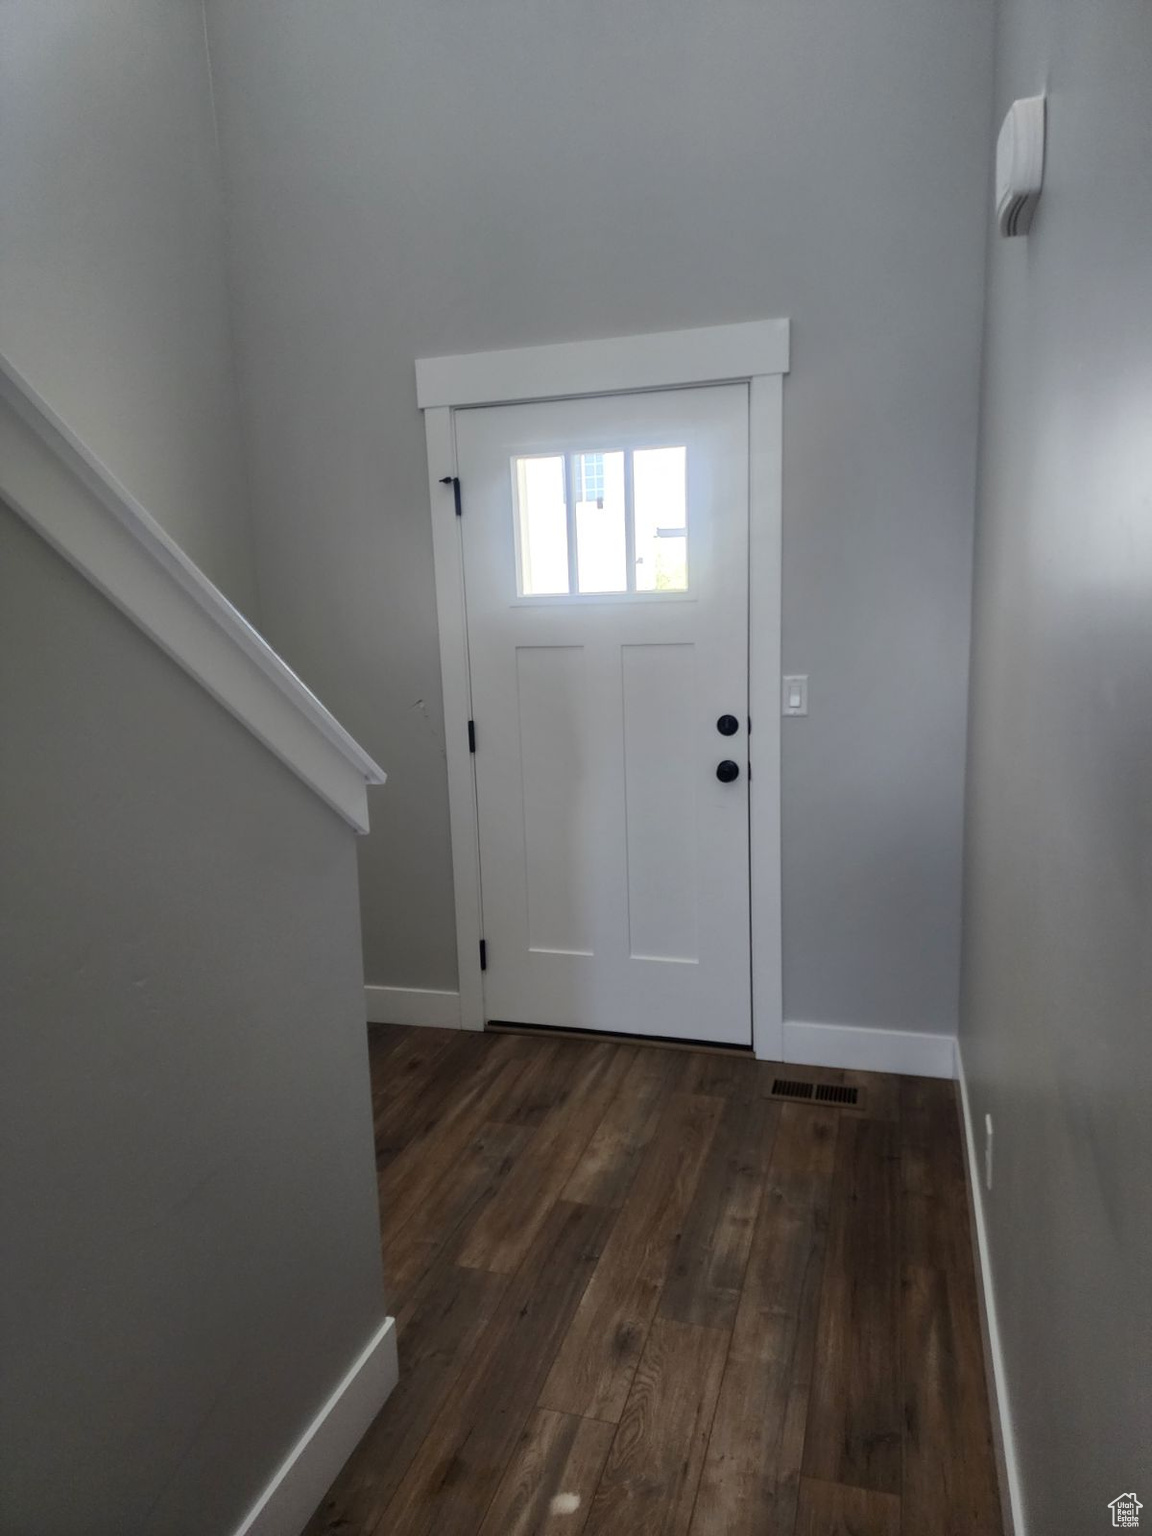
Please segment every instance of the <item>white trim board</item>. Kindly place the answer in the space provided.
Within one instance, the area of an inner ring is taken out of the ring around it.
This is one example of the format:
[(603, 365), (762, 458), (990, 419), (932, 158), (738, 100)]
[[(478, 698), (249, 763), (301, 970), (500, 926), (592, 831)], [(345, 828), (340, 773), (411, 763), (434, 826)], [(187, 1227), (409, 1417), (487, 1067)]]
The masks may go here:
[(461, 1000), (459, 991), (424, 989), (411, 989), (379, 985), (366, 985), (364, 989), (367, 1021), (373, 1023), (461, 1029)]
[(790, 365), (790, 323), (784, 318), (603, 339), (556, 343), (503, 350), (420, 359), (416, 361), (417, 403), (423, 409), (559, 398), (734, 381), (787, 373)]
[(764, 774), (749, 782), (749, 843), (750, 949), (754, 1052), (759, 1059), (778, 1059), (782, 1049), (783, 995), (781, 681), (782, 631), (782, 457), (783, 379), (780, 375), (753, 377), (749, 382), (749, 590), (748, 715), (755, 726), (748, 738), (750, 774), (758, 764), (775, 765), (776, 773), (768, 778), (769, 792), (764, 792)]
[(367, 785), (384, 783), (385, 774), (247, 621), (17, 371), (0, 354), (0, 495), (24, 520), (350, 824), (362, 833), (368, 831)]
[(991, 1379), (988, 1384), (997, 1442), (998, 1458), (1001, 1462), (1001, 1499), (1008, 1504), (1006, 1526), (1014, 1536), (1027, 1536), (1020, 1471), (1016, 1449), (1007, 1379), (997, 1315), (989, 1246), (983, 1206), (983, 1187), (961, 1046), (956, 1042), (956, 1059), (965, 1139), (968, 1180), (974, 1216), (983, 1310), (991, 1368)]
[(299, 1536), (319, 1503), (397, 1383), (399, 1374), (394, 1318), (388, 1316), (374, 1334), (261, 1493), (234, 1536)]
[[(742, 381), (749, 385), (749, 502), (750, 636), (749, 713), (757, 724), (751, 762), (780, 765), (780, 704), (783, 374), (790, 368), (790, 321), (772, 318), (739, 324), (416, 360), (417, 398), (424, 409), (443, 692), (455, 904), (461, 1028), (483, 1030), (486, 1012), (479, 958), (482, 918), (474, 764), (463, 728), (472, 713), (461, 536), (452, 481), (457, 472), (453, 410), (475, 406)], [(753, 1047), (759, 1059), (782, 1058), (782, 948), (780, 878), (780, 810), (777, 773), (760, 777), (774, 788), (750, 795), (750, 875), (753, 945)], [(461, 487), (466, 517), (468, 488)]]
[(484, 1029), (483, 979), (479, 962), (479, 946), (482, 935), (478, 819), (473, 758), (464, 736), (465, 722), (473, 717), (471, 694), (460, 519), (456, 518), (453, 488), (440, 483), (443, 476), (456, 474), (455, 440), (451, 409), (443, 407), (424, 411), (429, 479), (448, 788), (461, 1027), (472, 1030)]
[(782, 1061), (788, 1063), (949, 1079), (955, 1076), (955, 1037), (947, 1035), (856, 1026), (784, 1021)]

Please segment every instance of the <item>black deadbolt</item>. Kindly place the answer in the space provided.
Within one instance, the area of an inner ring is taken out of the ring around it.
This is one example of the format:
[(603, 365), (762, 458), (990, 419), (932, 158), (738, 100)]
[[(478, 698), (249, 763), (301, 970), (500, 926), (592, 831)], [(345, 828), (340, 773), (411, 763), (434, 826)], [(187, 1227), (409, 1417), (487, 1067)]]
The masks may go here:
[(729, 783), (737, 779), (740, 771), (737, 763), (732, 760), (722, 760), (716, 768), (716, 776), (721, 782)]
[(717, 721), (717, 729), (720, 734), (727, 737), (736, 734), (739, 728), (739, 721), (733, 714), (723, 714)]

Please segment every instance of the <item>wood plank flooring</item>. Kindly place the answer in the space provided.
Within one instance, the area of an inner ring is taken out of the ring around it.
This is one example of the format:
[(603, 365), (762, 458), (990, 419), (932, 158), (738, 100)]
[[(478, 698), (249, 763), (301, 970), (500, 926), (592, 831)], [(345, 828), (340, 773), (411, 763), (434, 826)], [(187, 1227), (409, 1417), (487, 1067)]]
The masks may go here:
[(862, 1108), (775, 1102), (768, 1097), (777, 1067), (745, 1058), (610, 1042), (371, 1026), (370, 1048), (386, 1291), (399, 1328), (401, 1382), (314, 1514), (305, 1536), (925, 1536), (1002, 1536), (955, 1089), (950, 1083), (791, 1067), (787, 1075), (866, 1087)]

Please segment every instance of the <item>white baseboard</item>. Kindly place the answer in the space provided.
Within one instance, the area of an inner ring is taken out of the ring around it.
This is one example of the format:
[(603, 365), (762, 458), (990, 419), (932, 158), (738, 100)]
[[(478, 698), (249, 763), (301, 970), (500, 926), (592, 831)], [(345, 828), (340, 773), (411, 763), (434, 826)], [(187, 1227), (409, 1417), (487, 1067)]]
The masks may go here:
[(1002, 1496), (1008, 1503), (1006, 1526), (1014, 1536), (1027, 1536), (1020, 1477), (997, 1314), (983, 1204), (983, 1188), (961, 1049), (957, 1040), (956, 1059), (962, 1106), (969, 1181), (976, 1232), (976, 1237), (988, 1348), (992, 1372), (991, 1389), (993, 1420), (998, 1432), (998, 1450), (1002, 1459)]
[(234, 1536), (299, 1536), (334, 1479), (397, 1383), (399, 1373), (394, 1319), (390, 1317), (384, 1321), (279, 1468), (237, 1530)]
[(785, 1021), (783, 1027), (783, 1060), (787, 1063), (951, 1079), (955, 1076), (955, 1037), (946, 1035), (853, 1026)]
[(461, 1005), (459, 992), (424, 989), (410, 989), (376, 985), (368, 985), (364, 987), (368, 1022), (448, 1028), (461, 1028)]

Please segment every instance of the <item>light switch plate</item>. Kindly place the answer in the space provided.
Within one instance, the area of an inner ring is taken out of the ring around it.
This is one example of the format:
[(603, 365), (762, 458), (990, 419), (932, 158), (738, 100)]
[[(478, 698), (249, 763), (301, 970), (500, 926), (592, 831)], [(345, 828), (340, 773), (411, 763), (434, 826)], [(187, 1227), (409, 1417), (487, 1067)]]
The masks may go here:
[(808, 716), (808, 675), (785, 675), (782, 680), (782, 715), (787, 716)]

